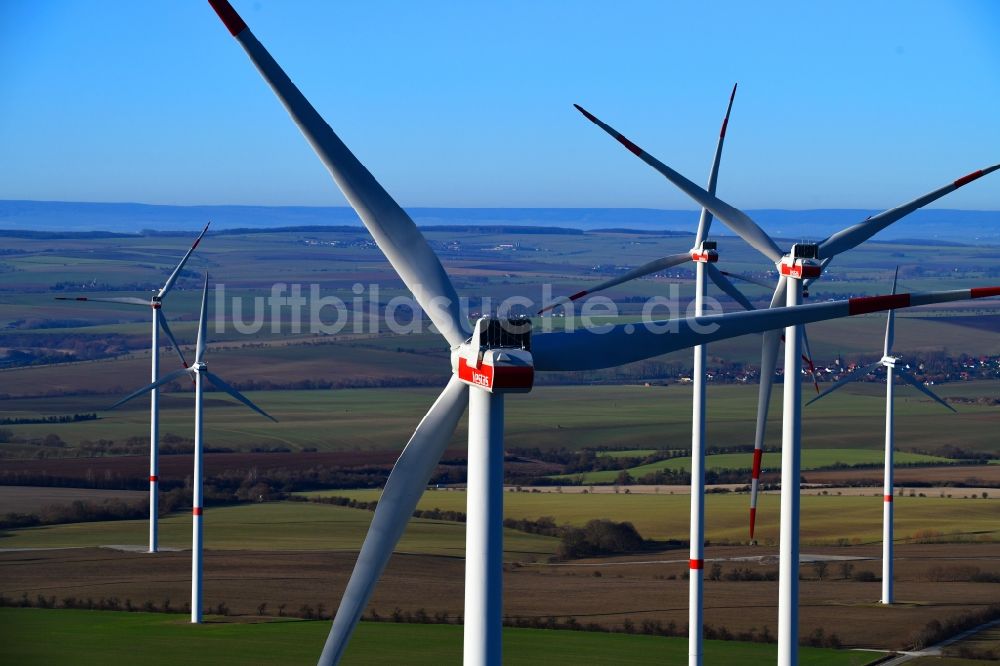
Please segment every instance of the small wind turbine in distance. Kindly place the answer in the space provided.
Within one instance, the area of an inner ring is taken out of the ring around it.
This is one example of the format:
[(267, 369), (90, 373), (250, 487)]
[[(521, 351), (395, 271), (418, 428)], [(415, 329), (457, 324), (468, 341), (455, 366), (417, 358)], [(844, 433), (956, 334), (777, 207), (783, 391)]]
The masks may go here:
[[(910, 202), (871, 217), (862, 222), (837, 232), (820, 243), (796, 243), (787, 251), (781, 249), (769, 235), (745, 213), (708, 192), (639, 147), (612, 127), (581, 108), (580, 112), (617, 140), (627, 149), (655, 169), (697, 203), (711, 212), (749, 244), (775, 263), (779, 276), (770, 307), (778, 307), (783, 299), (787, 307), (799, 307), (805, 294), (805, 283), (817, 279), (834, 257), (857, 246), (894, 222), (969, 183), (1000, 168), (1000, 163), (970, 173)], [(780, 519), (778, 662), (782, 666), (797, 662), (798, 626), (799, 508), (799, 479), (801, 459), (801, 324), (785, 327), (785, 377), (784, 388), (782, 422), (782, 469)], [(758, 417), (758, 440), (755, 444), (753, 481), (751, 491), (751, 523), (755, 515), (756, 488), (763, 443), (763, 424), (759, 415), (766, 415), (780, 335), (777, 329), (764, 335)]]
[(614, 367), (697, 345), (794, 324), (804, 324), (894, 308), (1000, 295), (1000, 287), (855, 299), (768, 310), (632, 325), (531, 336), (530, 321), (518, 320), (511, 326), (490, 316), (481, 318), (472, 331), (446, 271), (413, 221), (334, 132), (259, 41), (227, 0), (208, 1), (263, 77), (356, 211), (381, 250), (450, 347), (452, 377), (416, 429), (390, 473), (318, 663), (322, 666), (337, 664), (376, 584), (464, 410), (466, 401), (470, 409), (464, 656), (466, 666), (500, 665), (502, 617), (503, 393), (531, 390), (534, 371), (578, 371)]
[[(180, 359), (183, 366), (187, 368), (187, 363), (161, 309), (163, 300), (173, 287), (183, 268), (203, 238), (211, 222), (209, 221), (174, 269), (162, 287), (148, 301), (140, 298), (126, 297), (93, 298), (87, 297), (56, 297), (56, 300), (103, 302), (148, 307), (152, 309), (151, 358), (151, 381), (156, 382), (159, 377), (159, 329), (162, 328)], [(150, 430), (149, 517), (149, 543), (148, 552), (155, 553), (158, 549), (158, 392), (154, 388), (150, 393)]]
[[(935, 401), (953, 412), (957, 411), (903, 368), (896, 366), (900, 358), (892, 355), (892, 348), (894, 340), (894, 329), (895, 311), (888, 311), (883, 357), (877, 362), (867, 366), (860, 366), (849, 373), (819, 395), (808, 402), (807, 406), (853, 381), (862, 379), (881, 366), (886, 368), (886, 403), (883, 510), (882, 598), (881, 604), (892, 604), (894, 600), (893, 587), (893, 464), (894, 432), (893, 383), (895, 374)], [(893, 283), (892, 294), (896, 293), (898, 266)]]
[(205, 348), (207, 333), (207, 305), (208, 275), (206, 274), (201, 304), (195, 361), (192, 366), (169, 373), (156, 381), (130, 394), (109, 408), (113, 409), (142, 394), (187, 375), (195, 381), (195, 418), (193, 490), (192, 578), (191, 623), (200, 623), (202, 618), (202, 572), (203, 528), (202, 524), (203, 504), (202, 498), (203, 464), (203, 383), (205, 379), (251, 409), (272, 421), (277, 421), (217, 375), (209, 371), (205, 358)]

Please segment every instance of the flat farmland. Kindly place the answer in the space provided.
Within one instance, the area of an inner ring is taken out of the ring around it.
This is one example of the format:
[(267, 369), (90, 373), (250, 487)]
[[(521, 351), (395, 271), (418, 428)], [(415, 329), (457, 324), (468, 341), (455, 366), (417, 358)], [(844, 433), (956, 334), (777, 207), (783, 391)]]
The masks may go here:
[[(841, 466), (880, 465), (885, 455), (882, 451), (859, 449), (805, 449), (802, 454), (801, 470), (806, 471)], [(706, 470), (712, 471), (733, 470), (751, 470), (753, 457), (751, 453), (717, 454), (705, 456)], [(634, 479), (660, 470), (682, 471), (689, 472), (691, 467), (691, 457), (684, 456), (628, 468), (626, 470)], [(604, 470), (554, 478), (572, 479), (583, 484), (605, 484), (613, 482), (620, 472), (613, 470)], [(946, 463), (951, 462), (948, 458), (903, 452), (897, 452), (894, 457), (895, 464), (901, 465)], [(763, 458), (766, 471), (775, 472), (780, 470), (780, 452), (767, 452)]]
[[(26, 666), (68, 661), (83, 665), (104, 665), (110, 660), (128, 661), (135, 656), (135, 645), (141, 644), (146, 654), (142, 662), (150, 665), (244, 663), (267, 665), (315, 664), (329, 628), (329, 623), (276, 618), (242, 622), (217, 617), (200, 626), (191, 626), (175, 616), (144, 613), (101, 612), (0, 608), (6, 654)], [(614, 663), (642, 665), (686, 663), (687, 647), (684, 639), (634, 635), (505, 628), (503, 635), (504, 664), (535, 665), (541, 660), (548, 664), (574, 666), (583, 663)], [(462, 659), (462, 627), (451, 625), (419, 625), (361, 622), (345, 654), (345, 663), (359, 666), (392, 663), (434, 666)], [(772, 663), (776, 655), (776, 646), (706, 640), (705, 655), (707, 660), (751, 665)], [(802, 648), (801, 663), (810, 666), (862, 666), (870, 661), (871, 655), (824, 649)]]
[[(278, 502), (224, 507), (205, 508), (205, 548), (216, 550), (291, 550), (352, 551), (359, 550), (373, 515), (370, 511), (311, 503)], [(0, 548), (69, 548), (108, 546), (133, 546), (145, 544), (148, 533), (148, 522), (141, 520), (76, 523), (10, 530), (0, 534)], [(463, 557), (465, 548), (465, 524), (448, 521), (412, 519), (398, 547), (399, 552), (427, 553)], [(557, 543), (555, 538), (505, 530), (506, 559), (545, 559), (554, 553)], [(191, 522), (189, 514), (175, 514), (160, 520), (160, 543), (165, 548), (189, 549), (191, 541)]]
[[(687, 540), (690, 496), (677, 494), (632, 494), (624, 492), (613, 494), (504, 492), (504, 513), (507, 518), (534, 520), (547, 515), (559, 524), (583, 525), (593, 517), (632, 522), (644, 538)], [(1000, 541), (999, 499), (942, 498), (935, 495), (931, 497), (897, 496), (895, 508), (896, 539), (901, 542), (918, 539), (950, 541)], [(801, 539), (804, 544), (877, 543), (881, 540), (882, 496), (876, 487), (869, 496), (808, 495), (801, 498)], [(706, 539), (711, 542), (742, 543), (747, 540), (749, 499), (747, 494), (727, 493), (706, 495)], [(778, 538), (779, 495), (770, 491), (759, 498), (756, 529), (758, 541), (774, 544)], [(417, 508), (465, 511), (465, 492), (457, 490), (440, 490), (424, 493)], [(334, 490), (306, 494), (343, 496), (365, 501), (377, 500), (379, 490)]]
[[(259, 446), (330, 451), (400, 450), (439, 392), (437, 387), (280, 391), (246, 391), (250, 398), (281, 421), (277, 425), (252, 414), (233, 400), (212, 392), (206, 393), (206, 446), (248, 450)], [(683, 449), (690, 446), (690, 386), (597, 385), (593, 386), (537, 386), (530, 395), (510, 395), (505, 421), (505, 442), (508, 447), (569, 448)], [(121, 443), (131, 437), (148, 439), (148, 399), (139, 398), (113, 412), (103, 411), (111, 396), (79, 396), (9, 399), (0, 404), (0, 417), (25, 418), (96, 412), (100, 419), (75, 423), (4, 426), (18, 436), (38, 439), (54, 433), (71, 446), (68, 451), (51, 451), (48, 455), (65, 455), (83, 440), (109, 439)], [(951, 414), (909, 388), (896, 392), (896, 447), (931, 452), (953, 445), (968, 451), (1000, 452), (1000, 440), (992, 434), (1000, 427), (1000, 406), (984, 404), (957, 404), (959, 414)], [(806, 449), (864, 449), (881, 452), (884, 423), (884, 385), (872, 383), (848, 387), (804, 410), (803, 441)], [(756, 415), (757, 386), (719, 385), (709, 387), (709, 446), (721, 449), (752, 445)], [(192, 432), (192, 394), (188, 391), (165, 394), (161, 401), (161, 432), (190, 437)], [(934, 388), (944, 397), (973, 401), (1000, 395), (1000, 381), (943, 384)], [(766, 446), (776, 449), (780, 443), (780, 389), (772, 397)], [(0, 443), (8, 457), (33, 457), (39, 449)], [(464, 419), (451, 443), (454, 448), (465, 448)], [(215, 369), (229, 380), (231, 373), (220, 363)]]
[[(880, 583), (845, 579), (839, 561), (830, 561), (826, 577), (820, 581), (813, 564), (802, 564), (801, 636), (807, 637), (818, 628), (837, 635), (846, 646), (891, 649), (903, 648), (914, 632), (930, 622), (981, 609), (996, 601), (995, 585), (951, 580), (950, 571), (965, 577), (970, 569), (1000, 574), (1000, 555), (995, 544), (900, 545), (897, 551), (897, 605), (888, 608), (877, 605)], [(687, 548), (638, 555), (561, 563), (507, 564), (504, 576), (504, 614), (526, 618), (570, 618), (620, 629), (628, 619), (637, 626), (646, 620), (684, 627), (687, 619)], [(183, 552), (133, 553), (102, 549), (0, 552), (0, 587), (8, 598), (45, 596), (101, 599), (113, 596), (139, 604), (149, 599), (159, 608), (167, 598), (178, 609), (189, 597), (190, 555)], [(205, 604), (212, 607), (224, 601), (235, 616), (256, 616), (263, 602), (269, 615), (297, 611), (305, 603), (316, 609), (322, 603), (328, 615), (335, 608), (354, 563), (357, 553), (304, 551), (265, 552), (250, 550), (205, 552)], [(394, 554), (368, 608), (387, 618), (395, 610), (446, 614), (453, 619), (462, 613), (464, 564), (461, 558), (429, 555)], [(707, 625), (736, 631), (776, 632), (778, 581), (735, 581), (705, 581)], [(740, 569), (761, 573), (777, 571), (776, 547), (707, 547), (706, 559), (721, 566), (724, 574)], [(878, 545), (843, 548), (812, 548), (802, 551), (810, 557), (848, 557), (852, 572), (879, 572)], [(170, 620), (185, 625), (186, 618), (175, 616)]]

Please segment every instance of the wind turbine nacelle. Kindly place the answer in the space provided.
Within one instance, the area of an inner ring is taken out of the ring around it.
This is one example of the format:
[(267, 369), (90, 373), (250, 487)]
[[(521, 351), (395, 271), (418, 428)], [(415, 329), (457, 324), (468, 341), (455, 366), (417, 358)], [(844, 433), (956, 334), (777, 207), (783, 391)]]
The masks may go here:
[(700, 247), (691, 249), (691, 258), (693, 262), (708, 263), (714, 263), (718, 261), (719, 257), (717, 250), (717, 243), (714, 241), (703, 241)]
[(452, 353), (453, 372), (465, 383), (491, 392), (529, 393), (533, 385), (534, 369), (530, 346), (531, 322), (527, 317), (506, 319), (487, 316), (478, 320), (472, 337)]
[(794, 245), (790, 253), (783, 258), (779, 264), (780, 274), (794, 279), (812, 279), (820, 277), (822, 270), (822, 265), (818, 258), (818, 245), (812, 244), (799, 243)]

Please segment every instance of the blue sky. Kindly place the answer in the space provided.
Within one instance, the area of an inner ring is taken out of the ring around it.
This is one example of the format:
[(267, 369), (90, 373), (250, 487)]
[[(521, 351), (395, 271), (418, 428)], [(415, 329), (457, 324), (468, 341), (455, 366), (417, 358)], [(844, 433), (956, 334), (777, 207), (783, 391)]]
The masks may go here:
[[(1000, 159), (1000, 5), (990, 0), (942, 2), (557, 2), (312, 2), (292, 0), (233, 0), (251, 28), (337, 131), (397, 199), (405, 206), (514, 206), (695, 208), (664, 180), (575, 112), (571, 103), (579, 102), (665, 162), (703, 183), (730, 88), (740, 82), (718, 189), (721, 196), (743, 208), (887, 208)], [(204, 0), (0, 1), (0, 198), (186, 204), (344, 205), (343, 199), (288, 117)], [(1000, 174), (994, 174), (938, 202), (937, 207), (1000, 210)]]

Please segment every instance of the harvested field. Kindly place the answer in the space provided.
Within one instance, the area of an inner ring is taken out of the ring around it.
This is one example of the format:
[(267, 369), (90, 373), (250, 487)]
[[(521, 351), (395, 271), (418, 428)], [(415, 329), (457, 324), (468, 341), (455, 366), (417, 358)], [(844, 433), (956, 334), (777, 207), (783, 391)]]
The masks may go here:
[(148, 498), (148, 492), (120, 490), (100, 490), (69, 488), (10, 486), (0, 486), (0, 514), (9, 512), (22, 513), (36, 513), (47, 505), (60, 504), (68, 504), (75, 501), (101, 502), (105, 500), (116, 499), (130, 501), (142, 501)]
[[(971, 486), (1000, 488), (1000, 465), (951, 466), (947, 465), (926, 467), (901, 467), (894, 470), (894, 480), (897, 486), (903, 486), (924, 483), (931, 483), (939, 485), (960, 484)], [(827, 484), (835, 486), (849, 482), (854, 483), (869, 483), (874, 486), (880, 486), (882, 482), (881, 470), (870, 469), (866, 470), (820, 470), (804, 472), (803, 477), (807, 483)], [(940, 489), (931, 487), (925, 490), (931, 493)], [(962, 488), (954, 488), (955, 492), (961, 493)]]
[[(806, 637), (818, 628), (835, 632), (845, 645), (878, 648), (902, 648), (912, 633), (930, 621), (981, 609), (996, 600), (998, 584), (932, 580), (937, 568), (959, 574), (971, 567), (1000, 574), (1000, 545), (901, 545), (897, 547), (897, 605), (889, 608), (878, 606), (879, 583), (843, 579), (839, 562), (830, 562), (826, 580), (818, 580), (814, 565), (803, 564), (801, 634)], [(570, 617), (620, 628), (627, 618), (638, 625), (645, 619), (683, 627), (687, 619), (687, 550), (681, 549), (637, 557), (580, 561), (571, 566), (505, 566), (505, 614), (527, 617)], [(159, 607), (168, 597), (174, 607), (180, 607), (189, 596), (190, 557), (188, 553), (135, 554), (102, 549), (74, 549), (70, 550), (0, 553), (0, 587), (6, 596), (99, 598), (114, 596), (137, 603), (150, 599)], [(296, 611), (304, 604), (333, 611), (356, 557), (354, 553), (298, 552), (264, 552), (251, 550), (236, 552), (210, 551), (206, 553), (205, 604), (214, 606), (223, 601), (237, 614), (254, 614), (264, 601), (273, 615), (282, 603), (287, 611)], [(461, 614), (463, 606), (463, 560), (453, 557), (397, 554), (393, 557), (369, 607), (385, 617), (395, 609)], [(767, 627), (773, 635), (777, 622), (777, 581), (706, 581), (706, 623), (736, 632)], [(706, 559), (721, 559), (723, 577), (736, 568), (759, 572), (776, 571), (776, 548), (708, 547)], [(808, 549), (806, 553), (877, 558), (878, 547)], [(854, 572), (879, 570), (880, 563), (875, 559), (850, 561)]]

